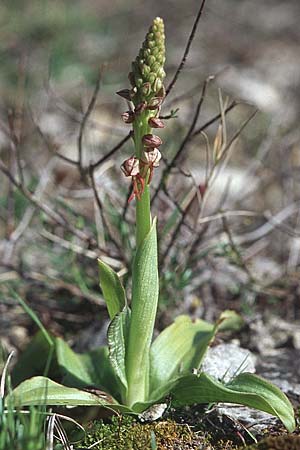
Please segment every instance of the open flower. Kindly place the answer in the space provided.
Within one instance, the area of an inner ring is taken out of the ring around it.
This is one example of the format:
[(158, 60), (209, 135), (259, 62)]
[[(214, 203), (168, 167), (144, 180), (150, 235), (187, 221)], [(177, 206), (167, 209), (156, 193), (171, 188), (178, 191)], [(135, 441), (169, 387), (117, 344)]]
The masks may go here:
[(128, 201), (129, 202), (135, 197), (137, 197), (139, 201), (143, 193), (145, 186), (145, 182), (144, 178), (140, 175), (140, 163), (139, 159), (132, 155), (131, 157), (124, 161), (121, 166), (121, 170), (122, 170), (126, 177), (131, 177), (132, 181), (133, 189)]
[(150, 166), (154, 167), (158, 167), (159, 166), (159, 162), (161, 158), (161, 154), (159, 150), (156, 148), (154, 148), (149, 151), (145, 152), (144, 153), (143, 162), (145, 162)]
[(131, 157), (127, 159), (122, 163), (121, 168), (126, 177), (132, 176), (136, 176), (139, 172), (139, 160), (135, 156), (131, 156)]
[(161, 159), (161, 155), (160, 151), (156, 148), (153, 148), (149, 150), (151, 151), (145, 151), (144, 154), (143, 158), (140, 163), (143, 167), (143, 171), (147, 174), (148, 170), (149, 170), (148, 184), (151, 182), (153, 175), (154, 168), (158, 167)]

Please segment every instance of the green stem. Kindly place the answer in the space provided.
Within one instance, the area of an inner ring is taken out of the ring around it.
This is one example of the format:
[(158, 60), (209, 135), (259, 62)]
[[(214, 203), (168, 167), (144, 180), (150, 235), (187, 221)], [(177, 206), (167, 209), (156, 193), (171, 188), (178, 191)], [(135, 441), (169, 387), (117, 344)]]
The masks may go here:
[[(147, 399), (149, 390), (149, 375), (150, 349), (157, 308), (158, 296), (157, 248), (156, 237), (156, 233), (152, 233), (153, 237), (153, 241), (151, 245), (147, 244), (145, 239), (150, 231), (152, 223), (150, 208), (150, 192), (147, 182), (147, 175), (145, 181), (145, 190), (140, 199), (136, 199), (136, 242), (137, 252), (133, 269), (133, 279), (131, 309), (131, 318), (126, 355), (126, 367), (128, 387), (126, 402), (130, 407), (137, 402), (142, 402)], [(149, 112), (145, 111), (137, 117), (134, 123), (134, 138), (136, 154), (136, 158), (141, 158), (143, 150), (142, 139), (143, 135), (151, 133), (151, 129), (148, 124)], [(151, 263), (150, 267), (145, 267), (147, 259), (151, 258)], [(153, 294), (149, 299), (149, 293), (152, 289)], [(147, 276), (144, 275), (147, 270)]]
[[(147, 184), (147, 178), (145, 181), (146, 184), (144, 192), (142, 195), (140, 200), (136, 199), (136, 247), (138, 248), (150, 230), (151, 224), (150, 197), (150, 193), (149, 188)], [(134, 132), (135, 151), (136, 157), (141, 158), (143, 149), (142, 138), (145, 134), (148, 134), (152, 131), (148, 124), (148, 120), (151, 115), (147, 111), (140, 114), (134, 122), (133, 126)]]

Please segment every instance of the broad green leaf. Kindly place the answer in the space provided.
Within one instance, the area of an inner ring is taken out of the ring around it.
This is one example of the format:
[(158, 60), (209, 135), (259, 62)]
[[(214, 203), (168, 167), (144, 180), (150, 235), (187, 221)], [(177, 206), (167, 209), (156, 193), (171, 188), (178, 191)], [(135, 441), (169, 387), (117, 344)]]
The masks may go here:
[(60, 366), (63, 372), (63, 382), (67, 384), (72, 380), (73, 382), (77, 382), (77, 387), (87, 386), (93, 384), (93, 374), (89, 372), (83, 360), (82, 355), (76, 354), (63, 339), (57, 337), (56, 342), (57, 358), (59, 366)]
[(130, 412), (129, 409), (118, 404), (114, 398), (102, 391), (98, 390), (95, 392), (89, 392), (86, 390), (81, 390), (64, 386), (57, 383), (45, 377), (34, 377), (25, 381), (15, 388), (5, 401), (12, 401), (15, 407), (38, 405), (51, 406), (57, 405), (72, 406), (99, 406), (108, 407), (119, 410), (119, 411)]
[(128, 335), (130, 322), (130, 309), (126, 306), (121, 312), (116, 315), (110, 324), (107, 335), (109, 352), (109, 358), (114, 371), (122, 386), (127, 390), (127, 383), (125, 361), (126, 351), (128, 339)]
[(102, 389), (116, 397), (118, 400), (118, 383), (109, 359), (108, 347), (101, 347), (85, 353), (80, 354), (73, 351), (66, 342), (57, 337), (56, 342), (57, 361), (63, 376), (63, 383), (68, 386), (78, 388), (88, 386), (93, 386)]
[(202, 320), (193, 320), (188, 316), (180, 316), (156, 338), (151, 347), (150, 372), (150, 397), (156, 396), (158, 392), (167, 382), (177, 378), (181, 374), (186, 374), (191, 373), (193, 369), (199, 369), (209, 345), (219, 330), (225, 330), (237, 327), (241, 320), (240, 316), (233, 311), (225, 310), (220, 316), (215, 325)]
[(17, 363), (13, 369), (11, 374), (13, 387), (17, 385), (22, 381), (30, 377), (38, 375), (48, 375), (55, 376), (57, 373), (57, 366), (54, 355), (54, 338), (49, 341), (49, 335), (45, 335), (44, 331), (38, 331), (18, 359)]
[(159, 385), (155, 391), (151, 393), (151, 398), (150, 396), (143, 401), (138, 401), (131, 406), (132, 410), (137, 414), (138, 414), (146, 410), (154, 404), (161, 403), (165, 402), (166, 397), (168, 397), (172, 391), (178, 381), (178, 379), (173, 379), (164, 384)]
[(129, 336), (128, 350), (126, 354), (126, 364), (128, 385), (129, 389), (128, 396), (128, 400), (129, 404), (133, 404), (137, 400), (143, 401), (148, 395), (149, 385), (149, 354), (157, 308), (159, 287), (158, 278), (156, 221), (155, 218), (149, 232), (138, 248), (134, 261), (133, 268), (133, 280), (131, 310), (131, 318)]
[(176, 318), (175, 322), (164, 330), (154, 341), (151, 347), (150, 380), (150, 390), (154, 393), (158, 387), (165, 385), (169, 380), (177, 378), (181, 374), (191, 373), (192, 369), (199, 367), (209, 344), (215, 333), (215, 329), (213, 325), (201, 320), (193, 320), (188, 316), (183, 315)]
[(247, 373), (243, 373), (236, 377), (229, 383), (225, 385), (204, 373), (198, 375), (188, 375), (179, 379), (171, 391), (172, 399), (174, 405), (181, 406), (199, 403), (213, 403), (217, 402), (236, 403), (257, 409), (278, 417), (290, 432), (294, 430), (295, 426), (295, 420), (292, 406), (286, 396), (275, 386), (263, 379), (255, 375)]
[(122, 311), (126, 304), (126, 293), (117, 273), (102, 261), (98, 258), (98, 262), (100, 277), (100, 285), (108, 310), (111, 321), (115, 316), (115, 315)]

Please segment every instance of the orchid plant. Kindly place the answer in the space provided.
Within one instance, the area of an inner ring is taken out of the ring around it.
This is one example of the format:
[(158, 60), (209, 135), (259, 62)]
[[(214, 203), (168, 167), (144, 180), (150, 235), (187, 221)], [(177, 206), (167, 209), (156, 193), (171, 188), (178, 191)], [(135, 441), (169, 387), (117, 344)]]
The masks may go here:
[(135, 199), (136, 211), (136, 251), (133, 261), (132, 295), (130, 305), (118, 274), (103, 262), (99, 260), (100, 284), (107, 306), (110, 320), (107, 336), (108, 345), (83, 354), (77, 354), (60, 338), (53, 339), (58, 367), (63, 376), (62, 385), (46, 377), (37, 376), (24, 381), (16, 387), (8, 397), (12, 396), (14, 405), (25, 406), (38, 404), (78, 406), (99, 406), (126, 413), (139, 414), (155, 404), (164, 402), (167, 397), (175, 405), (205, 404), (219, 402), (237, 403), (261, 410), (278, 417), (290, 432), (295, 428), (294, 412), (289, 400), (278, 388), (258, 376), (248, 373), (242, 373), (225, 383), (210, 376), (201, 370), (201, 364), (208, 348), (218, 330), (224, 329), (234, 313), (226, 310), (214, 325), (202, 320), (193, 320), (185, 314), (179, 317), (152, 341), (159, 294), (158, 259), (156, 225), (156, 218), (151, 218), (150, 203), (150, 186), (154, 171), (158, 167), (161, 156), (159, 148), (163, 141), (151, 131), (165, 127), (163, 121), (159, 118), (161, 107), (165, 97), (164, 81), (165, 43), (164, 24), (162, 18), (155, 18), (129, 74), (131, 88), (117, 92), (130, 106), (130, 110), (123, 113), (122, 117), (124, 122), (131, 125), (135, 152), (122, 165), (123, 173), (132, 180), (132, 193), (129, 200)]

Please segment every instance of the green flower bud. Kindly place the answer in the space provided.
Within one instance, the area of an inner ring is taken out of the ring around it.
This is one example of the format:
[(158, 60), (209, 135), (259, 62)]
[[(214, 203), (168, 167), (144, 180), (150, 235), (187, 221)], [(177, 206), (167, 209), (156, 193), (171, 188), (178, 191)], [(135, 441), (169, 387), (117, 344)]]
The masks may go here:
[(148, 82), (147, 82), (143, 84), (142, 88), (142, 92), (145, 97), (149, 96), (149, 95), (151, 92), (151, 84)]
[(147, 57), (147, 62), (149, 66), (151, 66), (155, 64), (156, 60), (155, 56), (152, 54)]
[(154, 91), (157, 92), (162, 88), (162, 82), (160, 78), (157, 78), (154, 83)]
[(153, 84), (154, 84), (155, 81), (157, 77), (155, 73), (154, 72), (150, 72), (147, 78), (150, 83)]
[(155, 18), (147, 34), (136, 60), (132, 64), (132, 75), (130, 75), (130, 81), (133, 87), (137, 88), (136, 94), (133, 99), (134, 104), (136, 105), (144, 101), (149, 101), (154, 97), (156, 97), (159, 90), (161, 90), (165, 76), (163, 65), (165, 61), (165, 43), (164, 24), (162, 18)]
[(146, 79), (147, 76), (150, 72), (151, 71), (150, 66), (149, 66), (145, 64), (144, 65), (142, 69), (142, 76)]

